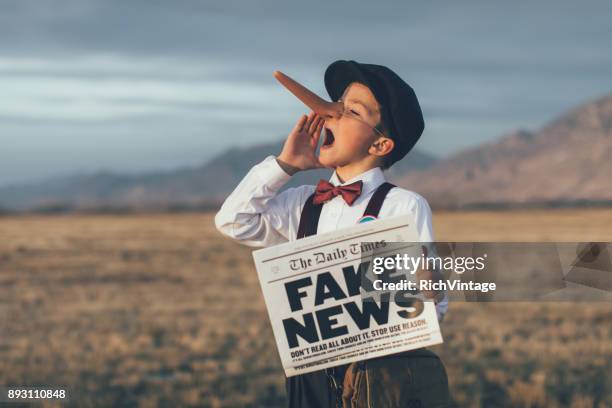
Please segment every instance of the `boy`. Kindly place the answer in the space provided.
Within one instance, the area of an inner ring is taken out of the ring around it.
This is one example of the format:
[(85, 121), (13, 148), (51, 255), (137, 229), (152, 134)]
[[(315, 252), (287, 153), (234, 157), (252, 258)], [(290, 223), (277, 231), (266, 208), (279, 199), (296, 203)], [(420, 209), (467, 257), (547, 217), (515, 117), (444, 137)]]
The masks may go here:
[[(332, 100), (341, 102), (339, 111), (323, 118), (313, 112), (300, 118), (289, 135), (279, 156), (270, 156), (252, 168), (226, 200), (215, 218), (216, 226), (220, 232), (249, 246), (270, 246), (312, 235), (351, 226), (367, 220), (405, 214), (414, 217), (421, 242), (433, 242), (431, 211), (425, 199), (416, 193), (386, 183), (383, 171), (408, 153), (420, 137), (425, 127), (420, 106), (412, 88), (391, 70), (383, 66), (339, 60), (331, 64), (325, 72), (325, 86)], [(342, 404), (341, 385), (344, 381), (345, 404), (357, 404), (356, 397), (361, 391), (352, 383), (356, 369), (352, 367), (344, 373), (346, 366), (334, 370), (325, 370), (286, 379), (290, 407), (334, 407)], [(321, 180), (317, 186), (306, 185), (280, 192), (279, 190), (296, 172), (321, 167), (333, 168), (334, 172), (329, 182)], [(403, 406), (407, 400), (403, 397), (391, 403), (388, 395), (381, 395), (380, 404)], [(446, 311), (447, 303), (446, 297), (435, 305), (440, 321)], [(420, 358), (430, 358), (432, 353), (409, 353), (405, 356), (413, 363)], [(432, 279), (434, 273), (427, 271), (418, 271), (419, 279)], [(415, 396), (422, 406), (427, 406), (428, 396)], [(442, 391), (447, 392), (446, 374), (442, 373)], [(322, 131), (324, 139), (317, 157), (316, 151)], [(425, 293), (427, 297), (439, 299), (441, 294)], [(439, 387), (434, 390), (434, 394), (441, 394)]]

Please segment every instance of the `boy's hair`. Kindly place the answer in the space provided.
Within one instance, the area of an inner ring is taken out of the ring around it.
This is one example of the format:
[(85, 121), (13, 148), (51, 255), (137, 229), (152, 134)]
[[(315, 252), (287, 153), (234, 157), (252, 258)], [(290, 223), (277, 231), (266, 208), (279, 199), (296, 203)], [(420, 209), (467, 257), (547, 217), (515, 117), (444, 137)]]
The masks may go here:
[[(392, 151), (380, 158), (379, 162), (381, 166), (379, 166), (382, 170), (386, 170), (390, 168), (397, 160), (393, 159)], [(390, 130), (388, 126), (386, 125), (384, 115), (384, 113), (381, 109), (381, 117), (378, 123), (375, 128), (387, 137), (393, 140), (393, 137), (389, 134)], [(394, 145), (394, 149), (396, 148)]]
[(380, 159), (380, 166), (379, 166), (382, 170), (386, 170), (390, 168), (395, 162), (391, 157), (391, 155), (389, 154), (387, 154)]
[(364, 84), (370, 89), (381, 106), (381, 123), (385, 131), (383, 133), (394, 141), (394, 149), (382, 159), (380, 166), (384, 169), (388, 168), (397, 161), (401, 160), (414, 146), (422, 134), (424, 127), (424, 121), (419, 102), (413, 89), (395, 73), (385, 66), (359, 63), (355, 61), (338, 60), (332, 63), (326, 70), (324, 78), (325, 85), (331, 100), (338, 100), (348, 85), (353, 82), (359, 82)]

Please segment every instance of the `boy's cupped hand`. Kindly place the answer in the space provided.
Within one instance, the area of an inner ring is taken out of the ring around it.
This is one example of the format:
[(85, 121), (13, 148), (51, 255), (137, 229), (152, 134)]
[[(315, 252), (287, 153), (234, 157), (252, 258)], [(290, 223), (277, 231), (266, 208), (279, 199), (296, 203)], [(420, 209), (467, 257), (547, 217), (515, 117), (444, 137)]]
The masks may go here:
[[(418, 287), (422, 287), (420, 281), (437, 282), (443, 279), (439, 271), (423, 269), (419, 268), (416, 272), (416, 276), (418, 283)], [(433, 299), (436, 304), (442, 300), (444, 296), (444, 292), (440, 290), (420, 290), (420, 293), (424, 295), (425, 298), (429, 299)]]
[[(436, 282), (443, 280), (442, 274), (438, 270), (434, 269), (429, 270), (429, 269), (418, 268), (416, 272), (416, 277), (418, 282), (418, 286), (421, 287), (421, 281)], [(433, 299), (436, 304), (443, 299), (444, 295), (444, 291), (436, 290), (419, 290), (427, 299)], [(427, 246), (423, 245), (422, 248), (424, 258), (428, 258), (428, 250)]]
[(293, 174), (299, 171), (324, 167), (320, 162), (316, 154), (316, 151), (325, 120), (312, 111), (308, 116), (302, 115), (290, 133), (277, 160), (283, 169), (289, 174)]

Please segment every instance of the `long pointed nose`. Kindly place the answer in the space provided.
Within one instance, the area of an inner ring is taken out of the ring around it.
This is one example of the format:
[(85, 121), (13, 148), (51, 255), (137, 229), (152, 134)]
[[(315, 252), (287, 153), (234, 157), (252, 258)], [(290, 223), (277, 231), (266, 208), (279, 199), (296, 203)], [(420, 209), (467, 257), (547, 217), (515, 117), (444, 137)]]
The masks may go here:
[(290, 77), (279, 71), (274, 71), (273, 75), (277, 80), (299, 99), (307, 106), (324, 119), (338, 117), (342, 114), (343, 108), (343, 104), (339, 102), (329, 102), (323, 99)]

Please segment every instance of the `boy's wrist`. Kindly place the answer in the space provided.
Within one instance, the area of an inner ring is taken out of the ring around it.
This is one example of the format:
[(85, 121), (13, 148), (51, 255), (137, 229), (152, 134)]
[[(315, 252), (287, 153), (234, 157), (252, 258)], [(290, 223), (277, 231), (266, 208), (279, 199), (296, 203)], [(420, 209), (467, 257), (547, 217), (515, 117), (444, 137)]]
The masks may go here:
[(300, 171), (300, 169), (296, 167), (291, 165), (278, 157), (276, 157), (276, 160), (279, 165), (284, 172), (291, 176), (292, 176), (299, 171)]

